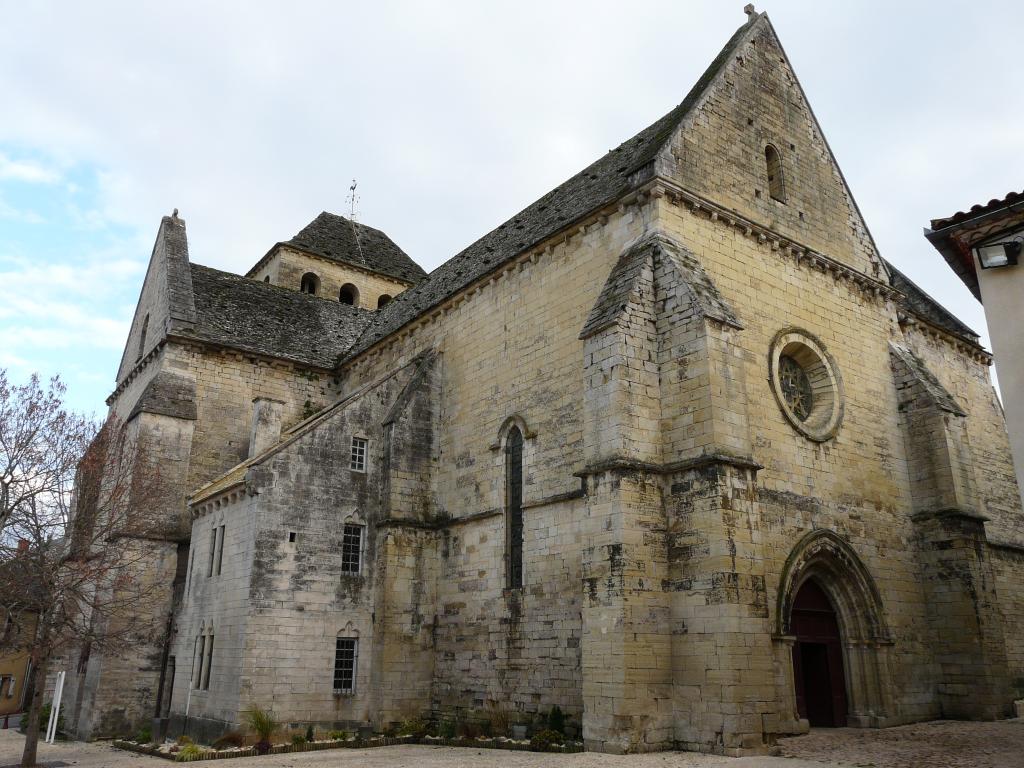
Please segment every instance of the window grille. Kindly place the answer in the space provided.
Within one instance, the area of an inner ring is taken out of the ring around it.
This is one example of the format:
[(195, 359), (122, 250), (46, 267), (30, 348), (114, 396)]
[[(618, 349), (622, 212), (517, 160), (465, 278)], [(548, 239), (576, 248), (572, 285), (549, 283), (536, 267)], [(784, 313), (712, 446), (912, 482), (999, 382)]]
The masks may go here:
[(366, 472), (367, 446), (368, 442), (365, 438), (353, 437), (351, 445), (350, 464), (351, 471)]
[(361, 551), (363, 526), (347, 524), (343, 527), (342, 550), (342, 562), (341, 569), (343, 573), (352, 574), (360, 574), (361, 562)]
[(354, 638), (347, 638), (337, 637), (336, 642), (336, 648), (333, 685), (335, 693), (353, 693), (355, 689), (355, 676), (358, 648), (358, 640)]

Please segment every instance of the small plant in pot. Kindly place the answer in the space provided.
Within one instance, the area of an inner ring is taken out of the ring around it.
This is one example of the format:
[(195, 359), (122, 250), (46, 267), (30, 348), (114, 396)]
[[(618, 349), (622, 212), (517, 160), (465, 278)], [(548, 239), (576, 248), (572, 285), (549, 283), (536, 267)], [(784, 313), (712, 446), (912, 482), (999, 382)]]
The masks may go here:
[(278, 730), (279, 725), (272, 713), (257, 706), (253, 706), (246, 714), (247, 725), (258, 735), (259, 741), (254, 745), (258, 754), (263, 755), (270, 751), (271, 746), (270, 737)]

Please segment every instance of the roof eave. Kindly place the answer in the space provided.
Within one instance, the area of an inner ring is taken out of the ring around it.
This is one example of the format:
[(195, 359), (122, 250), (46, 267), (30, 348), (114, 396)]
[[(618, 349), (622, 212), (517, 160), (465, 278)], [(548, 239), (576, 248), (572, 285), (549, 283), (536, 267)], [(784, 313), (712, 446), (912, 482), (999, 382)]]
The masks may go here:
[(951, 227), (936, 231), (925, 228), (924, 235), (935, 248), (943, 257), (947, 263), (979, 302), (982, 301), (978, 279), (973, 262), (966, 259), (953, 239), (946, 233), (956, 227)]

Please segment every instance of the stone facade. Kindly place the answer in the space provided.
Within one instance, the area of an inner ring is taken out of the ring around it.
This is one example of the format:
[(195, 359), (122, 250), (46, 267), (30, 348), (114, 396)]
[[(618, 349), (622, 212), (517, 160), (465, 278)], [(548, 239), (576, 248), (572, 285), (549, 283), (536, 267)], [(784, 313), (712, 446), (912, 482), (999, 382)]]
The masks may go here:
[[(780, 735), (806, 732), (812, 719), (799, 654), (814, 644), (792, 617), (803, 586), (812, 580), (826, 595), (839, 630), (835, 696), (851, 726), (877, 727), (938, 717), (990, 718), (1005, 715), (1024, 672), (1020, 639), (1024, 522), (999, 406), (988, 378), (989, 357), (972, 334), (880, 258), (768, 20), (754, 13), (677, 109), (414, 285), (383, 310), (340, 318), (336, 366), (252, 352), (186, 329), (165, 333), (149, 364), (194, 382), (195, 413), (148, 414), (193, 422), (192, 433), (164, 431), (189, 465), (180, 503), (191, 512), (189, 565), (175, 607), (160, 709), (180, 728), (209, 736), (236, 725), (250, 705), (270, 707), (285, 723), (379, 727), (411, 717), (486, 719), (498, 711), (527, 724), (556, 704), (572, 718), (590, 750), (644, 751), (677, 747), (730, 754), (766, 751)], [(776, 369), (783, 355), (803, 372), (810, 411), (800, 412)], [(142, 371), (115, 394), (111, 407), (129, 410), (148, 387)], [(322, 313), (329, 298), (307, 297), (309, 313)], [(340, 649), (356, 650), (351, 682)], [(784, 173), (784, 197), (768, 173)], [(280, 287), (262, 289), (279, 306)], [(769, 143), (778, 163), (765, 166)]]

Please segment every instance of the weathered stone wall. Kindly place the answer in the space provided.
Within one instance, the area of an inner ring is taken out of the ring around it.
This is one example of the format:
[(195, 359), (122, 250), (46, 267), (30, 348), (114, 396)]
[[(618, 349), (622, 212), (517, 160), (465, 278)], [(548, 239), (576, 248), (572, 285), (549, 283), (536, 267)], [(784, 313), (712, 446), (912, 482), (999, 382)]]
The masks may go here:
[[(492, 708), (511, 710), (513, 720), (529, 720), (557, 704), (578, 722), (583, 708), (581, 662), (582, 540), (613, 516), (591, 517), (586, 505), (572, 500), (582, 485), (575, 473), (583, 469), (583, 344), (578, 335), (605, 279), (625, 245), (645, 231), (644, 213), (634, 206), (535, 259), (526, 259), (444, 311), (440, 317), (346, 372), (343, 386), (348, 392), (435, 344), (442, 353), (438, 464), (432, 490), (439, 513), (453, 517), (443, 535), (438, 600), (433, 708), (438, 715), (460, 710), (469, 718), (485, 719)], [(505, 553), (505, 468), (501, 427), (513, 416), (524, 426), (524, 589), (506, 590)]]
[[(152, 381), (163, 372), (171, 372), (195, 381), (195, 422), (142, 412), (132, 422), (151, 446), (175, 492), (168, 496), (167, 519), (176, 521), (168, 535), (171, 540), (154, 557), (153, 572), (164, 590), (148, 605), (138, 605), (138, 612), (150, 612), (153, 624), (163, 627), (174, 598), (174, 578), (179, 540), (188, 541), (191, 525), (186, 508), (187, 494), (248, 457), (254, 398), (265, 396), (282, 402), (282, 424), (289, 428), (318, 410), (332, 398), (332, 383), (326, 372), (301, 369), (287, 363), (273, 362), (238, 352), (171, 340), (153, 354), (144, 367), (118, 392), (111, 405), (111, 412), (126, 420)], [(117, 654), (92, 654), (82, 693), (78, 693), (79, 680), (71, 681), (70, 701), (79, 699), (77, 733), (83, 736), (127, 733), (146, 724), (155, 711), (164, 639), (162, 630), (156, 637)], [(187, 689), (180, 681), (189, 668), (180, 664), (182, 649), (176, 652), (178, 690), (183, 696)]]
[[(285, 722), (351, 726), (368, 722), (378, 725), (421, 713), (427, 708), (432, 677), (431, 629), (433, 624), (436, 547), (433, 512), (417, 484), (430, 481), (433, 452), (433, 360), (425, 358), (387, 376), (334, 407), (282, 447), (251, 466), (245, 491), (230, 491), (231, 502), (203, 502), (192, 533), (197, 553), (191, 569), (191, 586), (180, 616), (177, 651), (184, 659), (202, 632), (212, 626), (217, 636), (209, 691), (193, 690), (190, 715), (209, 731), (239, 722), (243, 710), (254, 704), (270, 709)], [(340, 634), (360, 640), (355, 694), (335, 695), (333, 689), (335, 639)], [(362, 568), (358, 575), (341, 572), (342, 531), (346, 522), (364, 526)], [(223, 575), (206, 578), (213, 528), (225, 525)], [(370, 440), (366, 472), (349, 470), (352, 436)], [(190, 676), (188, 664), (180, 666), (172, 710), (178, 721), (184, 720), (184, 687)]]
[(966, 413), (965, 428), (973, 457), (972, 480), (976, 490), (977, 511), (990, 519), (985, 525), (987, 536), (992, 540), (1024, 545), (1024, 518), (1002, 410), (992, 384), (988, 365), (952, 347), (948, 341), (938, 338), (919, 322), (905, 326), (903, 337), (908, 346), (919, 356)]
[(1004, 620), (1005, 646), (1009, 685), (1016, 699), (1024, 698), (1024, 643), (1021, 638), (1024, 638), (1024, 549), (1014, 546), (990, 546), (988, 552), (995, 578), (995, 588), (998, 599), (998, 604)]
[[(877, 275), (878, 262), (870, 236), (823, 135), (771, 26), (761, 25), (694, 110), (658, 160), (657, 170), (664, 176), (678, 180), (683, 187), (773, 229), (780, 234), (837, 259), (867, 275)], [(768, 145), (774, 146), (781, 156), (786, 201), (775, 200), (770, 195), (765, 150)]]
[(197, 345), (173, 344), (167, 348), (164, 366), (167, 370), (195, 377), (197, 414), (187, 489), (194, 490), (248, 457), (253, 415), (253, 400), (260, 396), (282, 402), (282, 429), (287, 430), (319, 410), (334, 399), (332, 379), (327, 372), (301, 368), (284, 362), (267, 360), (233, 350), (209, 348)]

